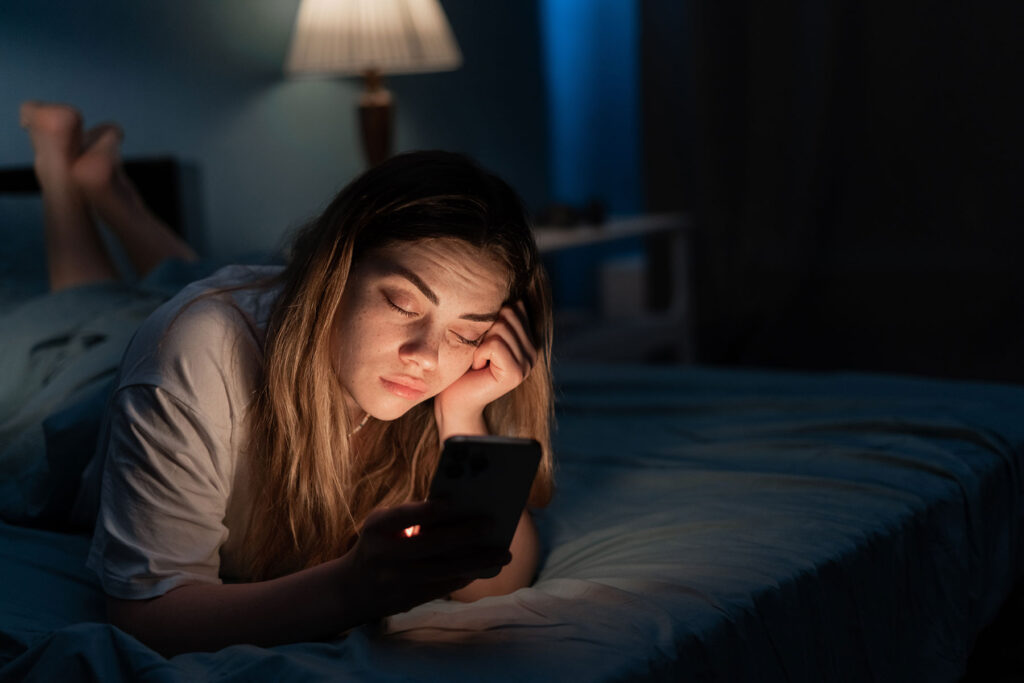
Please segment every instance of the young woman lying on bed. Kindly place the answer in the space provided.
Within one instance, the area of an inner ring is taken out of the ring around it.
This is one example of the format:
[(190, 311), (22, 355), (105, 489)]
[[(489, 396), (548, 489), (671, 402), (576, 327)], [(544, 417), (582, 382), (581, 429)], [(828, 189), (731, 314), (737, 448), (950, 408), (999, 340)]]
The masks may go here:
[[(100, 501), (89, 561), (107, 594), (110, 621), (164, 654), (244, 643), (268, 645), (328, 636), (441, 596), (472, 600), (529, 585), (538, 562), (538, 544), (530, 514), (524, 510), (510, 550), (475, 547), (472, 540), (481, 520), (456, 519), (423, 500), (444, 439), (454, 434), (496, 433), (537, 438), (545, 448), (529, 505), (546, 505), (553, 491), (549, 430), (552, 404), (550, 369), (551, 315), (547, 284), (520, 200), (506, 184), (460, 155), (421, 151), (396, 157), (356, 178), (294, 242), (287, 266), (231, 266), (185, 288), (146, 319), (125, 351), (96, 452), (103, 461)], [(80, 114), (70, 107), (26, 102), (20, 114), (36, 151), (35, 167), (42, 187), (51, 288), (60, 290), (118, 278), (92, 223), (94, 213), (107, 222), (142, 275), (166, 258), (195, 259), (194, 252), (148, 211), (119, 167), (120, 129), (108, 124), (83, 133)], [(420, 524), (424, 533), (407, 538), (403, 530)]]

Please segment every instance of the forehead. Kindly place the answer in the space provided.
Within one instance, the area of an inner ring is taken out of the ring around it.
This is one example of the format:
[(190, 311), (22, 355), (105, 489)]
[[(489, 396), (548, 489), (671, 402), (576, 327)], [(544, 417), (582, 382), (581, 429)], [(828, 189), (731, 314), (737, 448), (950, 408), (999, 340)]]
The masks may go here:
[(510, 286), (510, 278), (506, 267), (490, 253), (460, 240), (444, 239), (428, 239), (412, 242), (398, 242), (372, 250), (358, 264), (356, 270), (360, 275), (377, 276), (401, 275), (403, 270), (414, 274), (440, 295), (445, 290), (463, 293), (471, 291), (482, 297), (497, 297), (500, 303), (507, 297)]

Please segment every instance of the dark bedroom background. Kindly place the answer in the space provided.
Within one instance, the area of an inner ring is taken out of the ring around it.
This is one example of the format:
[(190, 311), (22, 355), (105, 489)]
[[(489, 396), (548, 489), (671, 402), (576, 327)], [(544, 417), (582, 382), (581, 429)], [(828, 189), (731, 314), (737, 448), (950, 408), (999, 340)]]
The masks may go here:
[[(695, 2), (674, 23), (691, 29), (695, 78), (693, 194), (701, 244), (696, 262), (698, 356), (704, 362), (816, 369), (845, 368), (1017, 382), (1024, 380), (1024, 273), (1019, 265), (1024, 248), (1024, 184), (1020, 39), (1024, 5), (1015, 2), (929, 3), (830, 0), (769, 3)], [(689, 121), (683, 102), (671, 116), (647, 98), (647, 149), (651, 209), (680, 208), (673, 193), (672, 164), (657, 148), (672, 120)], [(667, 1), (643, 23), (651, 36), (644, 62), (651, 73), (680, 67), (658, 56), (678, 41), (661, 17), (685, 11)]]
[[(1017, 350), (1024, 331), (1024, 277), (1018, 267), (1024, 225), (1019, 37), (1024, 7), (1006, 0), (978, 5), (796, 0), (779, 3), (655, 0), (630, 2), (443, 0), (465, 60), (457, 72), (390, 78), (397, 101), (397, 149), (440, 147), (467, 152), (512, 181), (532, 209), (599, 199), (612, 214), (679, 211), (693, 216), (693, 322), (698, 362), (790, 368), (872, 370), (1024, 382), (1024, 362)], [(278, 247), (284, 234), (315, 213), (334, 191), (362, 169), (353, 120), (356, 80), (288, 81), (280, 73), (298, 0), (242, 0), (170, 2), (18, 0), (0, 5), (0, 166), (28, 164), (32, 153), (15, 120), (18, 102), (27, 97), (76, 102), (91, 123), (113, 117), (125, 124), (127, 157), (174, 155), (188, 168), (189, 238), (205, 253), (227, 258)], [(555, 281), (564, 304), (594, 306), (591, 272), (607, 248), (556, 260)], [(41, 234), (5, 230), (6, 250), (22, 266), (41, 252)], [(4, 215), (25, 211), (5, 200)]]

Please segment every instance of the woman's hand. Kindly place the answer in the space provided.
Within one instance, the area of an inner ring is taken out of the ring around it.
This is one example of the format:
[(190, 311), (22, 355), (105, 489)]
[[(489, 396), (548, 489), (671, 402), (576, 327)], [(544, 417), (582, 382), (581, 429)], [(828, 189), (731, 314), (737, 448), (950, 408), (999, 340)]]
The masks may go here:
[[(491, 577), (512, 559), (507, 549), (482, 548), (471, 545), (471, 539), (480, 538), (492, 521), (480, 518), (454, 518), (440, 503), (427, 501), (377, 510), (370, 514), (354, 547), (345, 556), (348, 572), (346, 579), (353, 595), (358, 595), (356, 610), (360, 621), (367, 621), (405, 611), (430, 600), (446, 596), (479, 578)], [(419, 532), (409, 537), (404, 531), (417, 527)]]
[[(107, 599), (109, 620), (165, 656), (200, 650), (214, 651), (238, 642), (268, 646), (324, 638), (375, 619), (404, 611), (424, 602), (447, 595), (482, 577), (491, 577), (511, 559), (508, 551), (473, 547), (472, 540), (485, 533), (489, 520), (456, 518), (437, 502), (413, 503), (375, 511), (369, 517), (354, 547), (342, 557), (270, 580), (227, 584), (192, 583), (179, 586), (156, 598), (144, 600)], [(408, 538), (402, 530), (420, 524), (421, 533)]]
[(481, 343), (475, 350), (471, 367), (464, 375), (434, 398), (435, 414), (442, 440), (449, 435), (482, 433), (483, 411), (488, 404), (513, 390), (524, 381), (537, 361), (538, 353), (529, 333), (528, 317), (524, 303), (520, 300), (514, 306), (506, 305), (501, 309), (498, 319), (485, 334)]

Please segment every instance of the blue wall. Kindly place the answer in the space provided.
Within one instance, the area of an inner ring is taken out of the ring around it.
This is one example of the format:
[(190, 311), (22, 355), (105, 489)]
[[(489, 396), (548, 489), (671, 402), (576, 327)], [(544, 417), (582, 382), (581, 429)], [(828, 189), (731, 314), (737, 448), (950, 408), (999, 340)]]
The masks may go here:
[[(172, 154), (198, 168), (197, 221), (189, 226), (191, 239), (210, 255), (226, 257), (278, 246), (287, 230), (310, 218), (363, 167), (354, 122), (355, 99), (361, 86), (355, 79), (286, 81), (281, 72), (299, 0), (194, 0), (69, 2), (65, 0), (8, 0), (0, 4), (0, 161), (0, 166), (31, 163), (32, 153), (26, 137), (17, 127), (17, 104), (28, 98), (72, 102), (82, 109), (88, 125), (110, 118), (121, 122), (126, 131), (126, 156)], [(442, 1), (465, 58), (463, 69), (449, 73), (396, 77), (389, 82), (397, 100), (396, 149), (440, 147), (466, 152), (510, 181), (534, 209), (548, 201), (546, 106), (536, 2)]]
[(578, 206), (594, 199), (602, 201), (611, 213), (624, 214), (638, 213), (643, 207), (642, 166), (640, 156), (639, 28), (638, 3), (634, 0), (541, 0), (541, 21), (545, 59), (548, 76), (549, 124), (551, 144), (549, 153), (553, 199)]
[[(542, 41), (547, 79), (550, 181), (552, 201), (581, 208), (596, 199), (611, 214), (627, 215), (642, 212), (644, 203), (641, 155), (641, 103), (639, 87), (639, 7), (636, 0), (540, 0)], [(556, 254), (547, 258), (556, 308), (594, 311), (599, 305), (596, 284), (601, 266), (608, 258), (638, 255), (642, 245), (637, 239)]]

